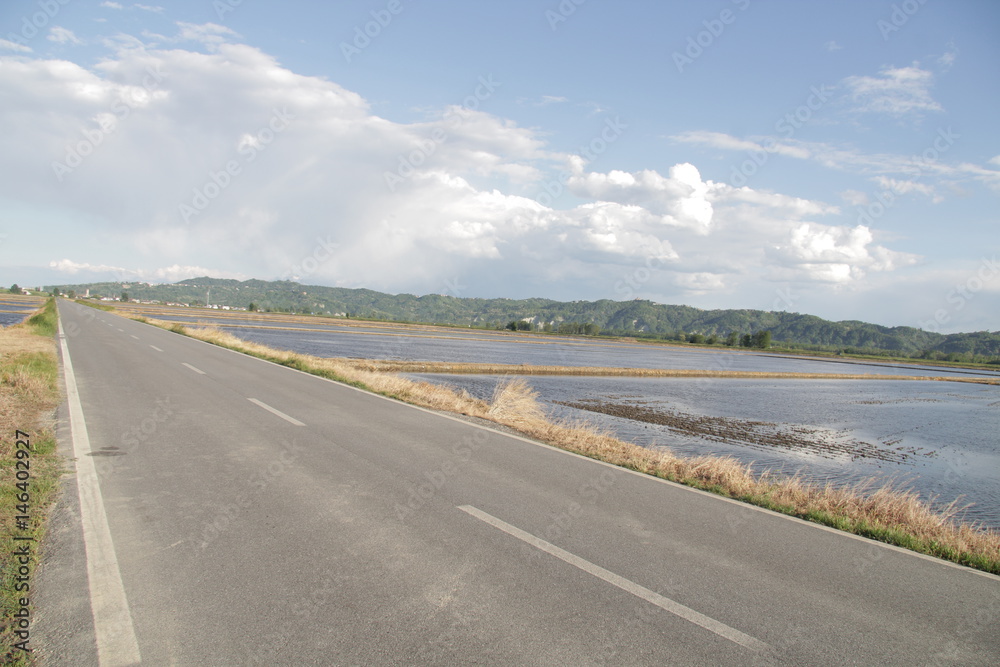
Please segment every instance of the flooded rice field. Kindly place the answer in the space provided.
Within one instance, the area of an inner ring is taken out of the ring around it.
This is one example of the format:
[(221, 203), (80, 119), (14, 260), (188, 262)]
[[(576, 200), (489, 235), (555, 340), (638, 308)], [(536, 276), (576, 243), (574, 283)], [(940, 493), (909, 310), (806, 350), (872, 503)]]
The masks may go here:
[[(654, 378), (563, 376), (534, 376), (526, 378), (554, 417), (593, 423), (629, 441), (652, 448), (666, 447), (686, 455), (728, 455), (762, 470), (801, 475), (808, 480), (846, 484), (874, 478), (880, 482), (892, 480), (917, 490), (925, 499), (971, 505), (964, 517), (1000, 529), (1000, 386), (925, 381), (804, 379)], [(748, 351), (688, 349), (674, 346), (431, 327), (295, 320), (276, 322), (273, 318), (235, 315), (197, 320), (218, 325), (241, 338), (283, 349), (325, 357), (484, 363), (805, 373), (975, 377), (1000, 377), (997, 372), (771, 355)], [(416, 378), (449, 385), (488, 399), (500, 376), (413, 374)], [(193, 321), (197, 318), (156, 315), (162, 319)]]
[(22, 300), (6, 299), (0, 298), (0, 327), (5, 327), (14, 325), (22, 322), (35, 310), (44, 302), (40, 300), (36, 303), (26, 303)]
[[(822, 380), (758, 380), (730, 379), (527, 377), (553, 416), (574, 421), (588, 421), (628, 441), (652, 448), (667, 447), (683, 455), (729, 455), (757, 469), (799, 475), (816, 482), (855, 483), (870, 478), (912, 486), (923, 498), (949, 502), (960, 497), (962, 505), (972, 503), (966, 517), (1000, 529), (1000, 387), (939, 382)], [(420, 379), (464, 389), (476, 397), (488, 398), (500, 377), (456, 375), (413, 375)]]

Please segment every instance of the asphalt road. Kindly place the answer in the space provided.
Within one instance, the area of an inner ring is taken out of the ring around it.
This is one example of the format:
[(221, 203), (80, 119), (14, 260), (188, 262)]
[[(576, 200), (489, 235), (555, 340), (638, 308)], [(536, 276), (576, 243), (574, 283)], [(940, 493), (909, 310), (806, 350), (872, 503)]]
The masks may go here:
[[(501, 665), (832, 664), (997, 664), (1000, 660), (1000, 579), (738, 504), (352, 389), (63, 300), (59, 308), (81, 409), (73, 426), (73, 395), (62, 410), (61, 442), (67, 453), (79, 450), (56, 510), (46, 556), (38, 576), (32, 640), (47, 665), (229, 665), (497, 664)], [(82, 416), (88, 440), (81, 441)]]

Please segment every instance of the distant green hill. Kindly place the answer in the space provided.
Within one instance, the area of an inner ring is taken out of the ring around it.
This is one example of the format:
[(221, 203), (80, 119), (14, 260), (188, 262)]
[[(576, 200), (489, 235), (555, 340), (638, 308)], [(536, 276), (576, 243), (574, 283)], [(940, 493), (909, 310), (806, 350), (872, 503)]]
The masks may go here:
[(771, 331), (773, 343), (807, 349), (873, 353), (891, 353), (903, 356), (969, 361), (1000, 356), (1000, 332), (980, 332), (943, 335), (909, 327), (886, 327), (858, 321), (831, 322), (811, 315), (755, 310), (703, 310), (687, 306), (658, 304), (642, 300), (622, 302), (609, 300), (562, 302), (545, 299), (503, 299), (459, 298), (441, 295), (414, 296), (409, 294), (391, 295), (370, 290), (303, 285), (292, 281), (232, 280), (200, 277), (168, 285), (151, 285), (143, 283), (100, 283), (46, 287), (83, 295), (89, 288), (91, 296), (119, 297), (125, 291), (131, 299), (199, 305), (209, 304), (248, 308), (252, 302), (259, 310), (494, 328), (502, 328), (514, 322), (523, 322), (522, 328), (580, 333), (584, 332), (658, 339), (689, 339), (692, 335), (713, 336), (722, 344), (729, 336)]

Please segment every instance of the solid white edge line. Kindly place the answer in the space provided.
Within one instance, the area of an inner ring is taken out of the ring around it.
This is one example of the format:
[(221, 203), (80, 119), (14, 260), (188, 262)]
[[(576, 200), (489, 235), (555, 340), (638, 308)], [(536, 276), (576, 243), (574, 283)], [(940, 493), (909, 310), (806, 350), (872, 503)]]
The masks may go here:
[(462, 511), (514, 537), (627, 592), (651, 603), (681, 618), (712, 632), (718, 636), (755, 651), (762, 651), (771, 648), (766, 643), (670, 599), (575, 555), (472, 506), (464, 505), (457, 508)]
[(91, 447), (64, 331), (60, 320), (58, 326), (69, 412), (71, 436), (76, 463), (77, 483), (86, 554), (90, 599), (100, 666), (115, 667), (141, 663), (141, 657), (112, 539), (93, 459), (87, 455)]
[(304, 423), (278, 410), (255, 398), (248, 398), (247, 400), (281, 418), (297, 426), (305, 426)]
[(182, 365), (199, 374), (206, 375), (207, 373), (199, 369), (192, 365), (185, 362), (182, 362), (181, 361)]

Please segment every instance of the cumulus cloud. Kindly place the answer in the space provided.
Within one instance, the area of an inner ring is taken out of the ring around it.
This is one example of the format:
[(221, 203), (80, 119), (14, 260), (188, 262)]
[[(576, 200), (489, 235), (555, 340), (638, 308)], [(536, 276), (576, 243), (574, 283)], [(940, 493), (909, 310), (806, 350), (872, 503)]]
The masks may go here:
[[(839, 213), (837, 205), (707, 180), (693, 164), (678, 163), (666, 171), (589, 170), (582, 160), (551, 150), (538, 132), (467, 105), (445, 106), (418, 122), (398, 123), (377, 116), (363, 97), (327, 79), (297, 74), (260, 50), (238, 42), (236, 34), (224, 26), (179, 24), (167, 50), (127, 35), (113, 41), (110, 55), (89, 68), (64, 60), (6, 57), (0, 70), (0, 89), (19, 105), (0, 105), (0, 120), (20, 129), (0, 158), (0, 195), (25, 206), (75, 212), (78, 233), (105, 240), (115, 253), (52, 261), (50, 270), (67, 275), (106, 273), (135, 280), (173, 281), (204, 274), (222, 277), (294, 278), (307, 282), (420, 293), (443, 292), (459, 282), (478, 295), (633, 296), (635, 290), (664, 296), (718, 293), (792, 276), (799, 280), (845, 284), (907, 265), (911, 258), (877, 244), (870, 230), (821, 224), (815, 220)], [(545, 203), (526, 197), (567, 167), (565, 199)], [(469, 98), (488, 90), (488, 81), (470, 81)], [(793, 156), (812, 149), (787, 142), (780, 149)]]
[(699, 170), (691, 164), (686, 163), (673, 166), (667, 178), (652, 170), (629, 173), (616, 170), (608, 173), (584, 172), (581, 165), (577, 165), (577, 172), (571, 178), (568, 184), (572, 192), (578, 196), (608, 202), (637, 206), (657, 216), (662, 225), (683, 227), (707, 233), (712, 225), (713, 209), (710, 199), (713, 185), (702, 181)]
[(918, 258), (908, 253), (896, 252), (875, 244), (873, 234), (867, 226), (859, 225), (853, 228), (828, 226), (811, 223), (802, 223), (791, 229), (785, 242), (774, 247), (769, 254), (775, 261), (775, 273), (786, 278), (790, 276), (797, 280), (843, 283), (859, 280), (865, 277), (869, 271), (885, 272), (915, 263)]

